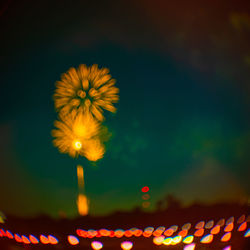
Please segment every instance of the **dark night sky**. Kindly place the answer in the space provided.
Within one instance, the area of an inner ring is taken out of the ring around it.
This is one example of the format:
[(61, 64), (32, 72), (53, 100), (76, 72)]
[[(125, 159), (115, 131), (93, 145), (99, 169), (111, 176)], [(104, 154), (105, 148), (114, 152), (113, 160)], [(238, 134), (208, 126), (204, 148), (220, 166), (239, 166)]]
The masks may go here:
[[(76, 164), (83, 164), (86, 174), (86, 191), (90, 201), (90, 214), (108, 213), (118, 209), (127, 210), (141, 204), (141, 195), (140, 188), (147, 184), (150, 188), (152, 209), (156, 201), (168, 194), (172, 193), (186, 204), (198, 200), (205, 202), (232, 200), (243, 202), (247, 201), (250, 193), (249, 171), (250, 125), (249, 113), (250, 109), (250, 5), (248, 1), (168, 1), (160, 0), (96, 1), (6, 1), (0, 8), (1, 49), (0, 58), (1, 77), (0, 156), (0, 210), (17, 215), (33, 215), (41, 212), (56, 216), (62, 210), (69, 216), (77, 215), (76, 203), (77, 191)], [(89, 65), (96, 63), (101, 67), (108, 67), (120, 90), (120, 100), (117, 106), (118, 110), (116, 115), (105, 113), (106, 119), (105, 124), (112, 133), (105, 156), (96, 165), (92, 165), (82, 158), (72, 159), (67, 155), (62, 155), (53, 147), (51, 133), (53, 122), (57, 117), (52, 99), (55, 83), (63, 72), (82, 63)]]

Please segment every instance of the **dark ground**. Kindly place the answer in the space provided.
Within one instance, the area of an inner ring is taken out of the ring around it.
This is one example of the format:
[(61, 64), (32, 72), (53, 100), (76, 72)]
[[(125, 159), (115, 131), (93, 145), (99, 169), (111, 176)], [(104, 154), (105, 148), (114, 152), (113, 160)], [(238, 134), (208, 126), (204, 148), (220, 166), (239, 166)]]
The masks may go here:
[[(6, 250), (33, 249), (91, 249), (90, 245), (93, 240), (101, 241), (104, 245), (103, 249), (120, 249), (121, 242), (128, 240), (134, 243), (133, 249), (137, 250), (156, 249), (183, 249), (185, 244), (181, 243), (175, 246), (157, 246), (152, 243), (153, 236), (148, 238), (142, 237), (137, 238), (133, 236), (129, 238), (124, 237), (120, 238), (115, 238), (104, 237), (91, 239), (78, 237), (80, 241), (79, 245), (71, 246), (66, 239), (68, 235), (77, 235), (75, 230), (79, 228), (84, 230), (105, 228), (111, 230), (121, 228), (125, 230), (135, 227), (143, 229), (149, 226), (156, 228), (159, 226), (164, 226), (167, 228), (173, 225), (177, 225), (180, 227), (173, 236), (179, 232), (182, 225), (188, 222), (192, 225), (188, 232), (188, 236), (194, 234), (195, 229), (194, 227), (196, 223), (202, 220), (206, 222), (213, 219), (215, 223), (222, 218), (228, 219), (229, 217), (234, 216), (234, 227), (231, 239), (227, 242), (221, 242), (220, 239), (224, 233), (222, 228), (219, 234), (214, 236), (214, 240), (209, 244), (202, 244), (199, 237), (195, 237), (196, 249), (223, 249), (227, 246), (231, 246), (232, 249), (243, 250), (250, 249), (249, 238), (244, 238), (244, 234), (249, 227), (249, 220), (247, 229), (241, 233), (236, 230), (239, 226), (237, 220), (242, 214), (249, 215), (249, 206), (245, 205), (231, 204), (220, 204), (207, 206), (195, 204), (187, 208), (183, 208), (177, 203), (173, 202), (167, 209), (161, 209), (159, 206), (157, 211), (152, 213), (147, 213), (142, 211), (138, 208), (129, 213), (119, 212), (103, 217), (93, 217), (89, 216), (72, 219), (68, 219), (64, 218), (56, 220), (46, 216), (41, 216), (34, 218), (18, 218), (11, 216), (7, 216), (6, 222), (0, 226), (5, 230), (8, 230), (14, 234), (25, 235), (34, 234), (38, 239), (40, 234), (48, 235), (50, 234), (56, 236), (59, 241), (58, 245), (43, 245), (40, 243), (37, 245), (27, 245), (15, 242), (15, 240), (4, 237), (0, 237), (0, 249)], [(204, 235), (208, 234), (211, 229), (205, 229)]]

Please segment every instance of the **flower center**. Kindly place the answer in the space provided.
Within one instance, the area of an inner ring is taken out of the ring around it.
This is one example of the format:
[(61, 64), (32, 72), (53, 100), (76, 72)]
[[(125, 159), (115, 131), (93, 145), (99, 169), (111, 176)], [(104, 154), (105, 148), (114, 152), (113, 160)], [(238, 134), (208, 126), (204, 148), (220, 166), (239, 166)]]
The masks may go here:
[(77, 140), (76, 139), (73, 143), (73, 146), (75, 150), (80, 150), (82, 148), (82, 144), (81, 141)]
[(77, 93), (78, 96), (83, 99), (84, 98), (86, 97), (86, 92), (82, 90), (79, 90)]

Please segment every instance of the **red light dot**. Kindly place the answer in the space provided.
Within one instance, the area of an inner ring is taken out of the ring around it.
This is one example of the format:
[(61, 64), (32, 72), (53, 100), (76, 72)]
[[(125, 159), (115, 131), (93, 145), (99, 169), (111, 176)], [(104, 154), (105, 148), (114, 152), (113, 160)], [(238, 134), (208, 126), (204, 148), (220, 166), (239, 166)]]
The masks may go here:
[(17, 242), (22, 242), (23, 241), (21, 237), (19, 236), (21, 235), (15, 234), (14, 237)]
[(247, 222), (244, 222), (239, 226), (238, 231), (242, 231), (246, 230), (247, 226)]
[(126, 230), (124, 234), (126, 237), (130, 237), (134, 235), (133, 234), (130, 230)]
[(29, 239), (32, 244), (38, 244), (39, 242), (39, 241), (35, 236), (31, 235), (30, 234)]
[(13, 239), (14, 238), (13, 234), (9, 231), (6, 231), (6, 235), (9, 239)]
[(88, 232), (84, 230), (80, 229), (77, 229), (76, 232), (78, 236), (86, 238), (88, 237)]
[(199, 229), (195, 231), (194, 236), (199, 237), (203, 236), (204, 232), (204, 229)]
[(0, 229), (0, 232), (2, 236), (6, 236), (6, 232), (2, 229)]
[(32, 243), (30, 241), (26, 236), (22, 235), (22, 239), (23, 243), (28, 244)]
[(145, 193), (149, 191), (149, 187), (147, 186), (145, 186), (140, 190)]

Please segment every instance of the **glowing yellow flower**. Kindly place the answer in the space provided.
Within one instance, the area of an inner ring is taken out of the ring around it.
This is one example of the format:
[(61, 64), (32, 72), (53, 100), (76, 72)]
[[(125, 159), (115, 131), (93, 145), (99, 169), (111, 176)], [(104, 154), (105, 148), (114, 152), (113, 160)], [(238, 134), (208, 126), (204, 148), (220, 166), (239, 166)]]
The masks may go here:
[(77, 114), (74, 112), (69, 113), (71, 114), (66, 115), (60, 114), (59, 116), (60, 120), (55, 122), (54, 124), (57, 129), (52, 130), (52, 136), (56, 138), (53, 141), (54, 146), (58, 147), (59, 151), (62, 153), (68, 153), (70, 156), (75, 157), (78, 155), (84, 155), (84, 152), (89, 140), (91, 140), (96, 137), (97, 137), (100, 130), (100, 123), (93, 118), (89, 113), (81, 114), (82, 113)]
[(115, 80), (111, 78), (108, 68), (103, 68), (99, 69), (97, 65), (93, 65), (89, 67), (85, 65), (80, 65), (78, 69), (71, 68), (65, 73), (61, 77), (61, 81), (56, 81), (56, 88), (54, 96), (55, 106), (56, 110), (61, 112), (65, 114), (71, 113), (73, 110), (78, 111), (81, 113), (90, 112), (97, 120), (101, 121), (104, 119), (103, 112), (103, 108), (111, 112), (117, 111), (113, 104), (114, 103), (118, 102), (119, 98), (118, 94), (119, 90), (115, 85)]

